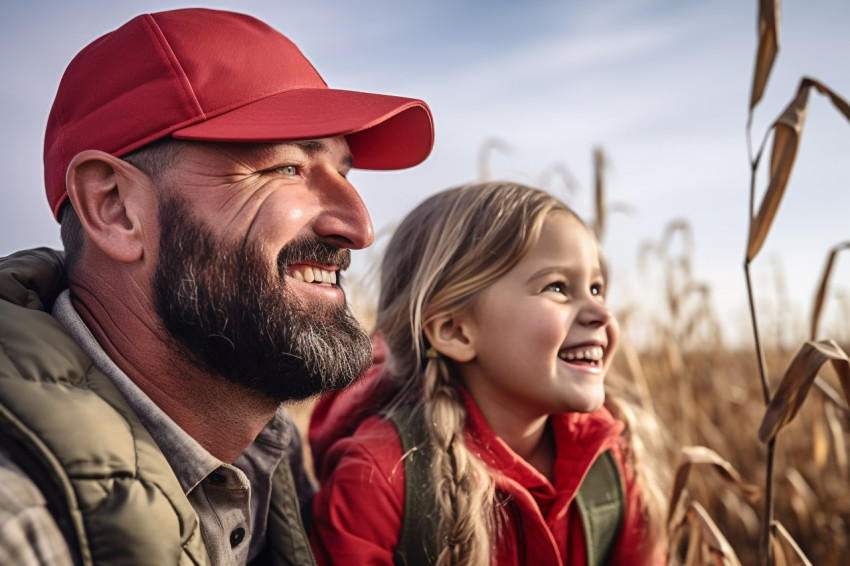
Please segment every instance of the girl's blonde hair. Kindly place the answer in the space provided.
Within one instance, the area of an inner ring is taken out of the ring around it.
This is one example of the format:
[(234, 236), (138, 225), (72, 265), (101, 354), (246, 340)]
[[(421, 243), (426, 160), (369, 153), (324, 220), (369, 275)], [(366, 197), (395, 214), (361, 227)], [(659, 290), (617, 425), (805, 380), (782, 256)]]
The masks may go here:
[(517, 184), (495, 182), (448, 189), (430, 197), (412, 211), (397, 228), (386, 250), (381, 270), (381, 288), (375, 327), (384, 337), (388, 351), (388, 369), (383, 379), (395, 381), (390, 388), (397, 393), (390, 410), (415, 407), (423, 412), (429, 434), (436, 447), (432, 469), (441, 519), (438, 529), (439, 539), (448, 543), (441, 546), (437, 564), (488, 564), (493, 553), (499, 521), (497, 515), (498, 504), (493, 481), (486, 467), (467, 447), (464, 441), (466, 410), (455, 384), (456, 377), (450, 360), (425, 356), (429, 345), (422, 330), (431, 318), (441, 312), (462, 312), (470, 308), (479, 291), (505, 274), (520, 260), (537, 239), (546, 216), (555, 209), (573, 214), (564, 204), (545, 192)]

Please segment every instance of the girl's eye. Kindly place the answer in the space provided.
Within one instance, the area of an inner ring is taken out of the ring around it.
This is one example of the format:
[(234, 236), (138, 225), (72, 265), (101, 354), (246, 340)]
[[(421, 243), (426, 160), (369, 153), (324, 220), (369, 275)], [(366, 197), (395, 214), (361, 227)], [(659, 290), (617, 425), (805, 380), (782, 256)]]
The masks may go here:
[(604, 286), (601, 284), (593, 284), (590, 288), (591, 294), (595, 296), (600, 296), (604, 297)]
[(546, 285), (543, 290), (545, 292), (553, 292), (565, 295), (568, 293), (568, 288), (566, 283), (561, 281), (553, 282)]

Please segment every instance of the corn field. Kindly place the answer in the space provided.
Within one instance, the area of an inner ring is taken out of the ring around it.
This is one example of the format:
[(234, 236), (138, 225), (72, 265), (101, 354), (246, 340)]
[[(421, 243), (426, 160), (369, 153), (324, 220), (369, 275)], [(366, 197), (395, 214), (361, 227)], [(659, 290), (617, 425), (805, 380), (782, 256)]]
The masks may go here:
[[(812, 303), (812, 316), (807, 329), (781, 327), (788, 321), (760, 318), (756, 306), (761, 289), (753, 286), (750, 272), (769, 233), (788, 184), (804, 126), (810, 92), (821, 94), (849, 121), (850, 107), (843, 97), (815, 78), (805, 77), (757, 148), (752, 143), (752, 117), (768, 85), (771, 70), (779, 51), (779, 0), (759, 0), (758, 39), (746, 131), (752, 176), (740, 183), (750, 191), (748, 239), (741, 244), (754, 344), (752, 349), (725, 345), (711, 303), (711, 289), (694, 279), (689, 250), (690, 229), (686, 220), (670, 221), (658, 244), (639, 251), (638, 264), (653, 258), (665, 286), (665, 312), (650, 316), (636, 309), (618, 312), (624, 339), (608, 381), (610, 393), (625, 400), (639, 416), (634, 433), (643, 445), (641, 465), (654, 470), (666, 502), (670, 565), (836, 565), (848, 563), (850, 554), (850, 408), (850, 303), (846, 288), (830, 279), (836, 264), (850, 248), (850, 241), (838, 242), (829, 250), (811, 250), (824, 256), (824, 266)], [(595, 231), (601, 238), (611, 209), (605, 198), (605, 153), (600, 149), (594, 153)], [(373, 301), (376, 290), (355, 281), (354, 308), (368, 320), (369, 308), (355, 303)], [(829, 329), (839, 334), (825, 337), (820, 328), (825, 308), (837, 309), (844, 326)], [(495, 139), (483, 143), (479, 168), (481, 179), (487, 178), (487, 154), (500, 146)], [(767, 169), (768, 184), (759, 200), (756, 178), (762, 166)], [(310, 404), (292, 410), (300, 426), (306, 426)], [(792, 347), (779, 337), (805, 335), (809, 339)], [(686, 243), (682, 252), (672, 255), (670, 243), (676, 236)], [(639, 346), (628, 338), (642, 336)]]

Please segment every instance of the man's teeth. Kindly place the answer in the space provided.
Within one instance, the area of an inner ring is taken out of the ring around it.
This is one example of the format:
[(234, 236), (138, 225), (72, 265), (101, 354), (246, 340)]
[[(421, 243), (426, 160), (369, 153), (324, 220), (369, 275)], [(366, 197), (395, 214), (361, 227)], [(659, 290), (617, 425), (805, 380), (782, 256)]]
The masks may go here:
[(560, 352), (559, 357), (562, 359), (569, 361), (577, 360), (598, 361), (602, 359), (604, 351), (602, 347), (597, 346), (595, 347), (591, 347)]
[(290, 273), (293, 278), (300, 281), (311, 283), (337, 284), (337, 275), (335, 271), (329, 271), (315, 266), (305, 267), (300, 266), (296, 268), (290, 268)]

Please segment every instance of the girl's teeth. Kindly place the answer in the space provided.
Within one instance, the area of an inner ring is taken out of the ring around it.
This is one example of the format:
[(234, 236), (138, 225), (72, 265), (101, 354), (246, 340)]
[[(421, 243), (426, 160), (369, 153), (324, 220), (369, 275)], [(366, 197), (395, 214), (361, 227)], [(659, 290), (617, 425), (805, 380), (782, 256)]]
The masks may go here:
[(591, 361), (598, 361), (602, 359), (603, 355), (603, 349), (600, 347), (593, 347), (584, 350), (572, 351), (567, 352), (561, 356), (564, 359), (570, 361), (580, 359)]

